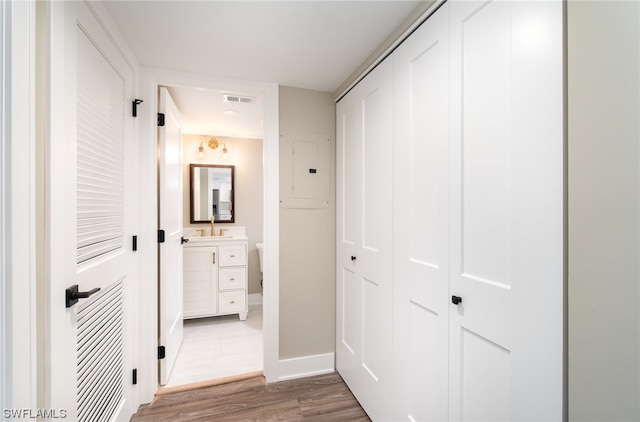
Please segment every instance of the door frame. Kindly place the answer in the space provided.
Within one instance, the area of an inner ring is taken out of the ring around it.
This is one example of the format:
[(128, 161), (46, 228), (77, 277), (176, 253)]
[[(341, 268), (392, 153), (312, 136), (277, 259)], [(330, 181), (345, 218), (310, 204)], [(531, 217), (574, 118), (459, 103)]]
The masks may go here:
[(264, 286), (263, 311), (264, 352), (264, 374), (268, 383), (279, 380), (279, 158), (279, 88), (277, 83), (259, 83), (218, 77), (211, 75), (196, 74), (143, 67), (140, 73), (140, 93), (145, 103), (137, 108), (141, 124), (138, 129), (140, 142), (138, 160), (141, 186), (150, 186), (155, 188), (140, 191), (140, 204), (152, 204), (139, 210), (140, 235), (138, 239), (140, 266), (139, 301), (139, 331), (140, 335), (139, 364), (139, 403), (150, 403), (158, 388), (158, 366), (156, 361), (158, 332), (157, 326), (158, 304), (157, 268), (158, 264), (157, 247), (157, 193), (157, 94), (159, 86), (176, 86), (231, 90), (264, 96), (264, 131), (263, 146), (264, 202), (263, 227), (264, 258), (263, 269)]
[(36, 86), (36, 1), (30, 0), (21, 2), (2, 2), (0, 14), (0, 55), (6, 65), (0, 72), (5, 91), (0, 88), (0, 108), (2, 112), (0, 159), (3, 171), (0, 188), (0, 307), (4, 310), (0, 314), (0, 404), (3, 409), (37, 409), (37, 386), (36, 265), (36, 234), (38, 226), (36, 218), (37, 176), (35, 108)]

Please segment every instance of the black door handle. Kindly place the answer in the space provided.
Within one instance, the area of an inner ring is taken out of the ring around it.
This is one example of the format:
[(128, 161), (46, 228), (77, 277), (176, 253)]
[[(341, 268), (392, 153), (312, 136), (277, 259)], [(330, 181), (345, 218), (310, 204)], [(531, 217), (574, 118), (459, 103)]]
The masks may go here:
[(462, 298), (454, 295), (451, 299), (453, 304), (457, 305), (461, 303), (462, 302)]
[(356, 256), (352, 256), (350, 257), (351, 261), (355, 261), (356, 260)]
[(189, 242), (189, 239), (187, 238), (181, 237), (181, 244), (184, 244)]
[(99, 288), (95, 288), (89, 291), (81, 292), (80, 293), (78, 285), (73, 285), (65, 290), (66, 309), (72, 306), (79, 301), (77, 300), (83, 298), (81, 299), (87, 298), (101, 290)]

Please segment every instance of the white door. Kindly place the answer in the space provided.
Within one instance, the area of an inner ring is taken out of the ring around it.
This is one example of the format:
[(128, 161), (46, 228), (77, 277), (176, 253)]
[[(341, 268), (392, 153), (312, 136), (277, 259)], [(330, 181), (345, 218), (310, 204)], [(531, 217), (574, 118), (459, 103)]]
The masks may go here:
[(385, 420), (390, 407), (384, 399), (391, 376), (391, 330), (392, 318), (391, 261), (392, 183), (391, 106), (391, 62), (385, 62), (380, 65), (337, 104), (337, 178), (339, 182), (337, 188), (337, 347), (336, 366), (341, 375), (372, 418)]
[[(56, 409), (58, 418), (82, 421), (103, 421), (128, 420), (133, 412), (131, 351), (135, 340), (132, 334), (134, 280), (132, 243), (134, 206), (133, 137), (131, 109), (134, 73), (102, 25), (84, 2), (51, 2), (50, 70), (47, 96), (46, 201), (45, 241), (46, 289), (45, 401), (47, 409)], [(85, 298), (67, 302), (65, 291), (75, 285)]]
[(159, 244), (159, 277), (160, 305), (159, 309), (160, 327), (159, 347), (164, 347), (165, 358), (159, 360), (160, 385), (167, 384), (183, 340), (183, 256), (182, 249), (183, 219), (182, 206), (183, 202), (182, 144), (181, 119), (180, 114), (167, 89), (160, 86), (159, 93), (159, 113), (164, 114), (164, 126), (158, 126), (159, 204), (159, 229), (164, 231), (165, 241)]
[(563, 185), (562, 1), (535, 2), (505, 1), (473, 2), (451, 1), (450, 5), (451, 83), (451, 216), (450, 410), (450, 420), (562, 420)]
[(421, 27), (393, 53), (393, 90), (394, 222), (394, 334), (397, 366), (400, 380), (394, 391), (398, 396), (399, 412), (397, 419), (421, 421), (441, 421), (447, 419), (448, 407), (449, 252), (449, 75), (448, 4), (445, 4)]

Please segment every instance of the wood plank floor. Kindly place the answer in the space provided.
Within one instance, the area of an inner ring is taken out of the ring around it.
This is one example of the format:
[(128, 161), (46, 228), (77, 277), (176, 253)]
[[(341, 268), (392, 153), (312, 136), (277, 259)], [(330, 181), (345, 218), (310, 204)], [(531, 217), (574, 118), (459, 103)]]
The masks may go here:
[(151, 404), (141, 406), (137, 413), (132, 417), (131, 422), (164, 421), (302, 421), (371, 421), (368, 417), (339, 375), (334, 373), (312, 377), (267, 384), (262, 376), (215, 386), (159, 396)]

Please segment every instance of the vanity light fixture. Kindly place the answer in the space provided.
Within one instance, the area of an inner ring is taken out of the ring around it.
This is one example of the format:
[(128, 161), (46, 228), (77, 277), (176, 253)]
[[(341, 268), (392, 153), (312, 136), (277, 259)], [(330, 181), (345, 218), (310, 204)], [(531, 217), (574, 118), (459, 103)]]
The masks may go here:
[(220, 143), (217, 138), (213, 137), (211, 137), (208, 142), (207, 145), (212, 149), (216, 149), (220, 146), (222, 145), (223, 149), (222, 148), (223, 158), (227, 157), (228, 150), (225, 143)]
[[(228, 149), (227, 148), (225, 143), (220, 143), (217, 138), (213, 137), (212, 137), (207, 141), (207, 145), (210, 149), (214, 150), (221, 146), (224, 148), (222, 148), (223, 158), (227, 158)], [(198, 148), (198, 156), (199, 158), (203, 158), (204, 154), (204, 142), (202, 142)]]

